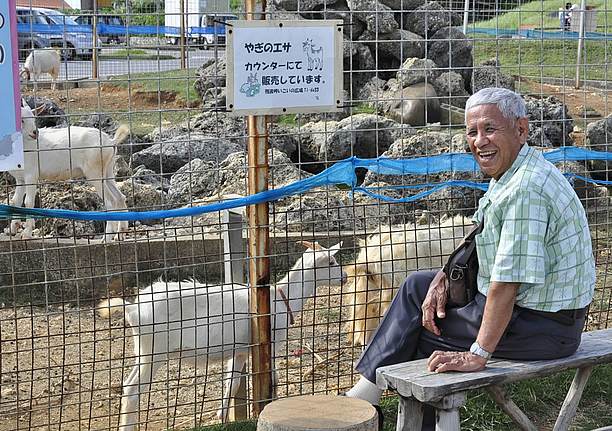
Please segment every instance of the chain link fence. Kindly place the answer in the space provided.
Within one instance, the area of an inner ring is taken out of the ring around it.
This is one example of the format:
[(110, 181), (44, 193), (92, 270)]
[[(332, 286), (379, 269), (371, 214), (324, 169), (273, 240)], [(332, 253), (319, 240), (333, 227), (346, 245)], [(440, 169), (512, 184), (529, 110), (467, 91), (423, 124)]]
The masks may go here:
[[(270, 190), (312, 177), (347, 157), (408, 159), (468, 151), (463, 127), (465, 100), (478, 89), (501, 85), (524, 94), (531, 122), (528, 143), (546, 152), (568, 146), (607, 152), (612, 141), (609, 97), (608, 56), (610, 29), (607, 0), (586, 4), (595, 11), (595, 30), (582, 34), (565, 28), (565, 4), (550, 1), (512, 2), (393, 0), (273, 0), (261, 14), (267, 19), (342, 19), (343, 27), (344, 101), (340, 113), (282, 115), (268, 118)], [(30, 236), (22, 224), (1, 221), (4, 234), (0, 235), (0, 430), (35, 429), (118, 429), (123, 386), (136, 362), (147, 362), (135, 354), (132, 326), (122, 315), (102, 316), (97, 304), (111, 297), (133, 302), (138, 291), (153, 285), (159, 292), (199, 287), (206, 296), (230, 289), (230, 299), (208, 313), (236, 322), (223, 331), (239, 331), (241, 299), (246, 297), (246, 209), (215, 211), (193, 216), (131, 221), (121, 240), (102, 242), (104, 221), (39, 218)], [(32, 49), (60, 49), (60, 74), (54, 90), (45, 74), (36, 82), (22, 82), (22, 95), (32, 108), (41, 108), (36, 121), (41, 135), (51, 128), (91, 127), (112, 138), (122, 124), (129, 128), (129, 138), (115, 146), (113, 177), (131, 212), (205, 206), (247, 194), (247, 132), (245, 119), (225, 112), (226, 84), (225, 33), (232, 20), (246, 18), (244, 5), (232, 2), (131, 1), (100, 6), (97, 10), (49, 10), (26, 1), (17, 9), (21, 68)], [(273, 326), (289, 326), (273, 355), (277, 397), (343, 391), (354, 383), (353, 364), (404, 276), (412, 270), (437, 268), (459, 238), (484, 191), (467, 186), (442, 188), (419, 200), (395, 202), (451, 180), (485, 182), (480, 172), (415, 175), (382, 175), (359, 167), (356, 184), (378, 195), (355, 193), (347, 186), (328, 186), (269, 202), (271, 283), (287, 288), (296, 274), (305, 274), (315, 252), (304, 241), (327, 247), (343, 242), (335, 258), (350, 279), (341, 286), (333, 271), (312, 290), (300, 287), (293, 310), (295, 322), (288, 325), (286, 312), (272, 317)], [(141, 430), (190, 429), (216, 424), (227, 378), (222, 371), (224, 362), (248, 349), (249, 339), (242, 344), (211, 345), (196, 369), (188, 355), (160, 355), (152, 358), (158, 368), (140, 399), (137, 421)], [(557, 167), (568, 175), (588, 214), (597, 264), (597, 293), (588, 318), (588, 330), (612, 326), (612, 289), (610, 285), (610, 206), (608, 161), (558, 162)], [(41, 177), (35, 207), (86, 211), (117, 211), (77, 172), (69, 181)], [(248, 378), (229, 418), (245, 418), (253, 401)], [(9, 204), (16, 188), (13, 178), (6, 172), (2, 177), (2, 202)], [(192, 332), (212, 336), (210, 321), (190, 320)], [(161, 332), (163, 343), (175, 343), (177, 319)], [(284, 310), (283, 299), (272, 288), (273, 308)], [(580, 19), (580, 8), (574, 8), (568, 20)], [(373, 273), (375, 280), (365, 280), (364, 271)]]

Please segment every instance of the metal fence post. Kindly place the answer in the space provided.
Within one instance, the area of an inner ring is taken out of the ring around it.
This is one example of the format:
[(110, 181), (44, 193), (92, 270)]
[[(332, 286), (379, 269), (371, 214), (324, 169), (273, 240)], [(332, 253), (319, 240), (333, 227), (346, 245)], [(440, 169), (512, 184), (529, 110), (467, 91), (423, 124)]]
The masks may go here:
[(98, 64), (98, 47), (97, 40), (98, 42), (97, 33), (97, 19), (98, 21), (97, 12), (97, 0), (93, 0), (93, 8), (92, 31), (92, 79), (98, 79), (99, 75)]
[[(233, 283), (246, 284), (245, 276), (246, 264), (246, 256), (242, 239), (242, 232), (244, 225), (244, 219), (241, 212), (232, 209), (222, 212), (222, 222), (225, 227), (222, 232), (224, 255), (224, 283)], [(230, 420), (234, 421), (246, 419), (248, 415), (246, 384), (246, 377), (242, 369), (242, 374), (236, 395), (231, 401), (229, 416)]]
[(185, 4), (185, 0), (180, 0), (180, 36), (179, 40), (180, 46), (180, 65), (181, 69), (186, 69), (186, 41), (185, 34), (186, 30), (185, 19), (185, 11), (186, 13)]
[[(584, 44), (585, 28), (586, 0), (582, 0), (580, 8), (580, 22), (578, 43), (576, 69), (575, 86), (576, 90), (580, 88), (580, 71), (582, 52)], [(573, 19), (575, 11), (572, 14), (572, 19)]]

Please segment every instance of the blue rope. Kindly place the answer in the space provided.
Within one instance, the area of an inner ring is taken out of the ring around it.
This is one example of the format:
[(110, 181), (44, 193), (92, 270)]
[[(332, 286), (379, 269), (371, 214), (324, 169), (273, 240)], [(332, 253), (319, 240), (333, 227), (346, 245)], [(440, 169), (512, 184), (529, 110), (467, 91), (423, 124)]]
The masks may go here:
[[(446, 154), (408, 159), (390, 159), (382, 157), (373, 159), (365, 159), (353, 157), (338, 162), (320, 173), (277, 189), (261, 192), (256, 194), (206, 205), (175, 209), (137, 212), (132, 211), (122, 212), (81, 211), (56, 209), (24, 208), (0, 204), (0, 218), (21, 218), (25, 217), (44, 218), (58, 218), (76, 220), (119, 221), (131, 221), (194, 216), (208, 213), (278, 200), (290, 196), (304, 193), (315, 188), (333, 185), (347, 185), (354, 192), (362, 193), (386, 202), (413, 202), (448, 187), (463, 187), (486, 191), (488, 187), (488, 183), (459, 180), (452, 180), (441, 183), (431, 183), (370, 188), (357, 186), (356, 168), (365, 168), (378, 175), (425, 175), (446, 172), (479, 172), (478, 166), (470, 153), (447, 153)], [(612, 153), (595, 151), (574, 147), (562, 147), (543, 154), (546, 159), (553, 163), (568, 161), (597, 160), (612, 160)], [(426, 189), (412, 196), (401, 198), (393, 198), (376, 193), (372, 190), (393, 189)], [(595, 180), (571, 173), (565, 173), (568, 179), (579, 179), (588, 183), (603, 185), (612, 185), (612, 181)]]

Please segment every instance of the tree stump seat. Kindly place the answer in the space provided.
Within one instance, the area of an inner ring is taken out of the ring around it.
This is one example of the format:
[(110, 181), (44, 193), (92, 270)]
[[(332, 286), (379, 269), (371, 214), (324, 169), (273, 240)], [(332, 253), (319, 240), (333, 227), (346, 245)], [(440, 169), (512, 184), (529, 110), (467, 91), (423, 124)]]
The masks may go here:
[(328, 395), (306, 395), (277, 400), (267, 405), (260, 414), (257, 425), (257, 431), (378, 431), (378, 417), (375, 408), (367, 402), (356, 398)]

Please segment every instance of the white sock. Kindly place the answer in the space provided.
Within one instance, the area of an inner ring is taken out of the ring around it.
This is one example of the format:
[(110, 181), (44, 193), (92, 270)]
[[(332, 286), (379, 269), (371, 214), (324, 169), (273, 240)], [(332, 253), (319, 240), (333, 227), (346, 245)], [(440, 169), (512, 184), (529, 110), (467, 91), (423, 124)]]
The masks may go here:
[(346, 396), (358, 398), (367, 401), (373, 405), (379, 405), (380, 400), (383, 391), (380, 389), (373, 383), (362, 376), (358, 382), (348, 391), (346, 392)]

